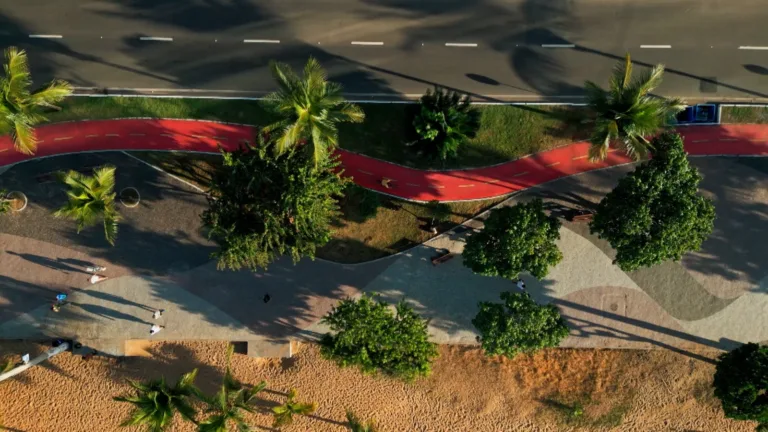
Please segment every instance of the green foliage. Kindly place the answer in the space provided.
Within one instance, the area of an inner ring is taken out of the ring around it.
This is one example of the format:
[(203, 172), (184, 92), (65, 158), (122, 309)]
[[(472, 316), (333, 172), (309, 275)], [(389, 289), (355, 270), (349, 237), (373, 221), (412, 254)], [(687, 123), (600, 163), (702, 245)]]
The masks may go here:
[(569, 334), (569, 330), (557, 307), (553, 305), (539, 305), (526, 293), (520, 293), (502, 292), (501, 297), (504, 303), (481, 302), (477, 305), (480, 310), (472, 322), (480, 333), (482, 346), (487, 355), (503, 355), (512, 358), (519, 353), (530, 353), (545, 347), (555, 347)]
[(723, 410), (726, 417), (741, 420), (753, 420), (763, 424), (768, 424), (768, 348), (751, 342), (720, 356), (717, 363), (713, 383), (715, 396), (721, 400)]
[(11, 209), (11, 202), (8, 198), (8, 191), (4, 189), (0, 189), (0, 214), (4, 214), (9, 212)]
[(435, 88), (434, 92), (429, 90), (422, 96), (420, 103), (420, 109), (413, 121), (413, 125), (417, 134), (420, 138), (416, 143), (420, 152), (432, 157), (438, 157), (442, 160), (456, 156), (459, 146), (475, 136), (480, 126), (480, 112), (472, 106), (468, 96), (462, 97), (458, 92), (449, 92), (440, 88)]
[(263, 381), (256, 386), (248, 387), (233, 377), (229, 368), (234, 346), (230, 345), (227, 352), (226, 366), (222, 384), (219, 390), (212, 398), (199, 394), (200, 399), (208, 405), (204, 412), (210, 414), (208, 418), (198, 423), (198, 432), (228, 432), (229, 425), (233, 424), (239, 431), (246, 431), (250, 430), (243, 416), (243, 412), (254, 412), (253, 404), (257, 394), (265, 388), (267, 384)]
[(347, 409), (346, 414), (348, 425), (351, 432), (379, 432), (378, 428), (372, 420), (367, 421), (369, 422), (364, 422), (357, 417), (352, 411), (348, 410)]
[(540, 280), (544, 278), (551, 267), (559, 263), (563, 258), (555, 242), (559, 237), (560, 221), (545, 214), (541, 200), (536, 199), (528, 203), (519, 203), (513, 206), (492, 210), (482, 230), (469, 237), (463, 253), (464, 264), (476, 273), (488, 276), (499, 276), (510, 279), (516, 279), (520, 272), (526, 271)]
[(55, 217), (64, 217), (74, 219), (77, 223), (77, 233), (81, 232), (83, 228), (97, 224), (100, 219), (103, 223), (106, 240), (113, 246), (116, 239), (120, 217), (115, 207), (115, 166), (104, 166), (93, 170), (94, 174), (90, 176), (72, 170), (66, 173), (59, 174), (60, 181), (69, 187), (67, 191), (68, 203), (53, 213)]
[(194, 381), (197, 375), (197, 368), (191, 372), (183, 375), (173, 387), (167, 385), (164, 378), (150, 380), (145, 383), (129, 380), (130, 385), (136, 390), (134, 395), (115, 397), (114, 400), (134, 404), (134, 409), (129, 418), (119, 426), (125, 427), (130, 426), (145, 426), (147, 431), (154, 432), (164, 431), (171, 427), (175, 412), (179, 413), (184, 419), (194, 422), (196, 413), (195, 409), (189, 403), (191, 398), (197, 395), (198, 391), (194, 385)]
[(589, 107), (594, 115), (593, 133), (590, 139), (592, 145), (589, 151), (590, 160), (605, 160), (610, 145), (614, 144), (621, 148), (631, 157), (637, 160), (645, 157), (650, 149), (646, 136), (654, 135), (670, 124), (675, 114), (685, 109), (685, 103), (679, 99), (665, 99), (651, 95), (652, 91), (661, 84), (664, 66), (660, 64), (649, 70), (642, 73), (639, 77), (632, 79), (632, 66), (630, 55), (627, 53), (625, 60), (617, 64), (610, 79), (608, 90), (604, 90), (590, 80), (585, 83)]
[(295, 400), (297, 394), (296, 389), (291, 389), (289, 392), (285, 403), (281, 405), (272, 408), (274, 420), (273, 423), (273, 427), (277, 428), (292, 424), (294, 415), (309, 415), (317, 410), (317, 402), (307, 403), (298, 402)]
[(345, 299), (332, 309), (322, 320), (335, 334), (326, 334), (322, 341), (322, 352), (326, 357), (336, 360), (341, 366), (358, 365), (364, 371), (370, 373), (377, 371), (409, 380), (430, 374), (432, 359), (438, 355), (436, 345), (428, 341), (427, 321), (419, 317), (405, 301), (398, 302), (395, 315), (388, 305), (368, 295), (363, 295), (359, 300)]
[[(376, 216), (381, 205), (381, 196), (380, 194), (365, 188), (363, 188), (353, 183), (349, 183), (345, 189), (344, 194), (344, 199), (350, 203), (355, 203), (354, 211), (348, 212), (345, 209), (345, 216), (356, 222), (361, 223)], [(355, 213), (353, 214), (346, 214), (348, 213)]]
[(616, 262), (622, 270), (629, 271), (645, 266), (651, 266), (669, 259), (678, 260), (689, 251), (698, 250), (703, 242), (712, 232), (715, 216), (714, 206), (711, 200), (698, 195), (698, 185), (702, 178), (697, 169), (689, 165), (680, 135), (672, 133), (665, 133), (653, 140), (654, 157), (620, 180), (616, 188), (601, 201), (590, 227), (591, 231), (609, 242), (617, 251)]
[(13, 140), (16, 151), (26, 154), (34, 154), (37, 148), (38, 141), (33, 126), (47, 120), (42, 114), (42, 110), (48, 108), (56, 108), (55, 104), (71, 94), (73, 89), (71, 85), (65, 81), (55, 80), (35, 92), (30, 91), (32, 80), (25, 51), (12, 47), (5, 49), (5, 58), (4, 73), (0, 78), (0, 134), (10, 134)]
[(327, 81), (327, 74), (316, 60), (310, 57), (303, 71), (303, 77), (298, 77), (288, 65), (272, 62), (270, 66), (274, 77), (279, 87), (278, 91), (267, 96), (265, 104), (280, 120), (264, 129), (268, 132), (277, 132), (275, 151), (281, 153), (306, 141), (310, 144), (315, 164), (327, 157), (328, 152), (338, 145), (338, 133), (337, 124), (343, 122), (361, 123), (365, 117), (361, 108), (345, 101), (341, 94), (342, 90), (340, 85)]
[(233, 152), (222, 152), (224, 162), (212, 175), (210, 188), (209, 207), (202, 215), (203, 222), (219, 245), (219, 250), (212, 255), (218, 260), (218, 269), (266, 268), (268, 264), (285, 253), (289, 253), (295, 262), (304, 256), (314, 258), (316, 248), (327, 243), (331, 237), (331, 221), (338, 213), (337, 197), (343, 193), (346, 182), (337, 168), (339, 164), (335, 158), (325, 158), (314, 164), (310, 154), (289, 149), (275, 156), (271, 150), (271, 145), (261, 140), (260, 146), (245, 145)]

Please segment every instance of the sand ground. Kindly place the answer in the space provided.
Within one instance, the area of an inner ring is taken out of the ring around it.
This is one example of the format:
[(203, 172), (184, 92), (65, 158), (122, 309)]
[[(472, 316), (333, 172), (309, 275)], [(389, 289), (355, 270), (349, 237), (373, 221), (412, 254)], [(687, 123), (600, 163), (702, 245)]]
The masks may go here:
[[(754, 423), (726, 420), (711, 390), (712, 364), (663, 350), (591, 350), (555, 349), (513, 359), (485, 358), (479, 349), (456, 346), (442, 346), (431, 377), (409, 384), (386, 378), (366, 376), (354, 369), (342, 369), (322, 358), (314, 344), (300, 344), (297, 355), (287, 360), (262, 360), (235, 354), (232, 364), (234, 375), (246, 383), (269, 382), (258, 408), (265, 411), (295, 386), (302, 400), (318, 402), (319, 408), (315, 415), (298, 419), (287, 431), (343, 431), (344, 409), (351, 409), (364, 418), (375, 418), (383, 431), (588, 431), (660, 431), (701, 432), (753, 431)], [(227, 344), (219, 342), (152, 343), (146, 350), (152, 357), (129, 357), (121, 360), (98, 358), (85, 362), (80, 357), (65, 353), (11, 381), (0, 383), (0, 412), (7, 430), (31, 432), (44, 431), (116, 431), (130, 408), (110, 398), (129, 390), (125, 380), (165, 376), (171, 381), (191, 368), (199, 368), (198, 386), (212, 393), (220, 382)], [(255, 430), (272, 430), (267, 412), (247, 416)], [(40, 350), (37, 346), (3, 342), (0, 354)], [(178, 421), (172, 431), (193, 431), (193, 425)], [(585, 413), (580, 416), (569, 415), (579, 403)], [(713, 358), (716, 352), (701, 352), (705, 357)]]

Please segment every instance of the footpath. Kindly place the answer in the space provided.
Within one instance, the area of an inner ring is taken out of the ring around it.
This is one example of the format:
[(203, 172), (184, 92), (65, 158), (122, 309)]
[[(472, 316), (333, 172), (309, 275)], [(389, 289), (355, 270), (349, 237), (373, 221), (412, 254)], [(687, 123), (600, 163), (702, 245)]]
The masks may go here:
[[(345, 171), (360, 186), (401, 198), (419, 201), (456, 201), (486, 199), (505, 195), (563, 177), (632, 162), (619, 151), (612, 151), (604, 162), (594, 163), (587, 161), (588, 143), (580, 142), (490, 167), (461, 170), (432, 171), (413, 169), (340, 149), (338, 151)], [(204, 121), (153, 119), (121, 119), (59, 123), (38, 127), (39, 148), (35, 155), (24, 155), (14, 151), (10, 137), (0, 137), (0, 167), (42, 157), (83, 152), (110, 151), (156, 150), (218, 153), (219, 144), (226, 149), (233, 149), (243, 141), (252, 141), (255, 129), (249, 126)], [(768, 125), (683, 126), (679, 131), (684, 136), (686, 149), (691, 156), (709, 156), (718, 155), (737, 156), (768, 155)], [(382, 178), (390, 179), (389, 189), (381, 185)]]

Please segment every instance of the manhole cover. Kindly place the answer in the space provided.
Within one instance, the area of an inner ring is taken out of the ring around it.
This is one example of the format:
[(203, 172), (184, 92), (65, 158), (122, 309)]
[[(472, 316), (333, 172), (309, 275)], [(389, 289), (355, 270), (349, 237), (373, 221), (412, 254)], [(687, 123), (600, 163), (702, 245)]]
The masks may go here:
[(602, 310), (609, 313), (624, 316), (626, 316), (626, 296), (621, 294), (607, 294), (602, 296)]

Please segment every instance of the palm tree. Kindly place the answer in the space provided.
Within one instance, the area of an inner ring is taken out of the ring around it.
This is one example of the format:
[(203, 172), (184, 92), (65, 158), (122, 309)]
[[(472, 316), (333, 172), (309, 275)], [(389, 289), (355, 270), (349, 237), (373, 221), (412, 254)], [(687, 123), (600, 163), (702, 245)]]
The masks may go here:
[(189, 399), (198, 394), (194, 381), (197, 375), (197, 368), (191, 372), (184, 374), (173, 387), (169, 387), (164, 378), (153, 380), (143, 383), (129, 380), (130, 385), (136, 390), (135, 395), (116, 397), (112, 399), (122, 402), (127, 402), (135, 406), (131, 416), (119, 426), (130, 426), (141, 425), (146, 426), (146, 430), (152, 432), (162, 432), (171, 426), (176, 411), (185, 419), (195, 423), (196, 410), (189, 404)]
[(62, 100), (73, 92), (73, 87), (69, 83), (59, 80), (54, 80), (39, 90), (31, 92), (29, 88), (32, 83), (26, 52), (10, 46), (5, 51), (4, 75), (0, 79), (0, 133), (5, 134), (10, 133), (13, 140), (16, 151), (26, 154), (33, 154), (36, 150), (38, 142), (32, 126), (47, 119), (41, 114), (42, 108), (58, 108), (54, 104)]
[(99, 219), (103, 219), (105, 235), (108, 242), (113, 246), (116, 239), (120, 217), (115, 208), (115, 195), (114, 191), (115, 181), (115, 166), (104, 166), (94, 170), (93, 177), (74, 171), (60, 174), (60, 180), (71, 188), (67, 192), (69, 202), (54, 213), (55, 217), (66, 217), (74, 219), (77, 223), (77, 230), (78, 234), (85, 227), (98, 223)]
[(348, 421), (348, 425), (349, 429), (353, 432), (378, 432), (378, 428), (376, 427), (374, 422), (370, 419), (367, 423), (363, 423), (352, 411), (347, 410), (346, 415)]
[(230, 369), (230, 361), (234, 346), (230, 345), (227, 354), (227, 364), (221, 388), (212, 398), (201, 396), (202, 400), (207, 403), (208, 407), (204, 412), (212, 414), (206, 419), (198, 424), (198, 432), (227, 432), (229, 424), (233, 423), (239, 431), (250, 431), (241, 411), (254, 412), (252, 405), (256, 395), (266, 387), (266, 382), (262, 381), (258, 385), (248, 388), (232, 376)]
[(8, 195), (8, 191), (3, 189), (0, 189), (0, 214), (8, 213), (12, 209), (11, 202), (11, 201), (6, 198)]
[(342, 88), (339, 84), (328, 82), (326, 73), (315, 59), (310, 57), (304, 68), (303, 77), (298, 77), (288, 65), (272, 62), (270, 66), (274, 77), (279, 87), (278, 91), (266, 97), (267, 106), (282, 119), (265, 128), (265, 132), (276, 132), (275, 143), (276, 152), (280, 153), (305, 141), (311, 144), (315, 162), (326, 156), (329, 150), (337, 146), (338, 138), (337, 122), (363, 122), (365, 115), (361, 108), (356, 105), (347, 103), (341, 95)]
[(629, 156), (636, 160), (646, 157), (650, 149), (650, 143), (646, 137), (654, 135), (669, 124), (674, 115), (685, 108), (685, 103), (678, 98), (668, 99), (651, 96), (650, 92), (660, 85), (664, 69), (663, 65), (659, 64), (632, 80), (632, 64), (628, 52), (625, 59), (614, 67), (608, 90), (604, 90), (589, 80), (585, 84), (589, 106), (595, 116), (593, 132), (590, 141), (589, 160), (594, 161), (606, 159), (610, 143), (614, 143), (624, 150)]
[(272, 408), (274, 418), (273, 427), (277, 428), (286, 425), (292, 424), (293, 420), (293, 415), (307, 415), (312, 413), (317, 410), (317, 405), (315, 402), (309, 403), (302, 403), (295, 400), (297, 393), (296, 389), (291, 389), (288, 394), (286, 402), (282, 405)]

